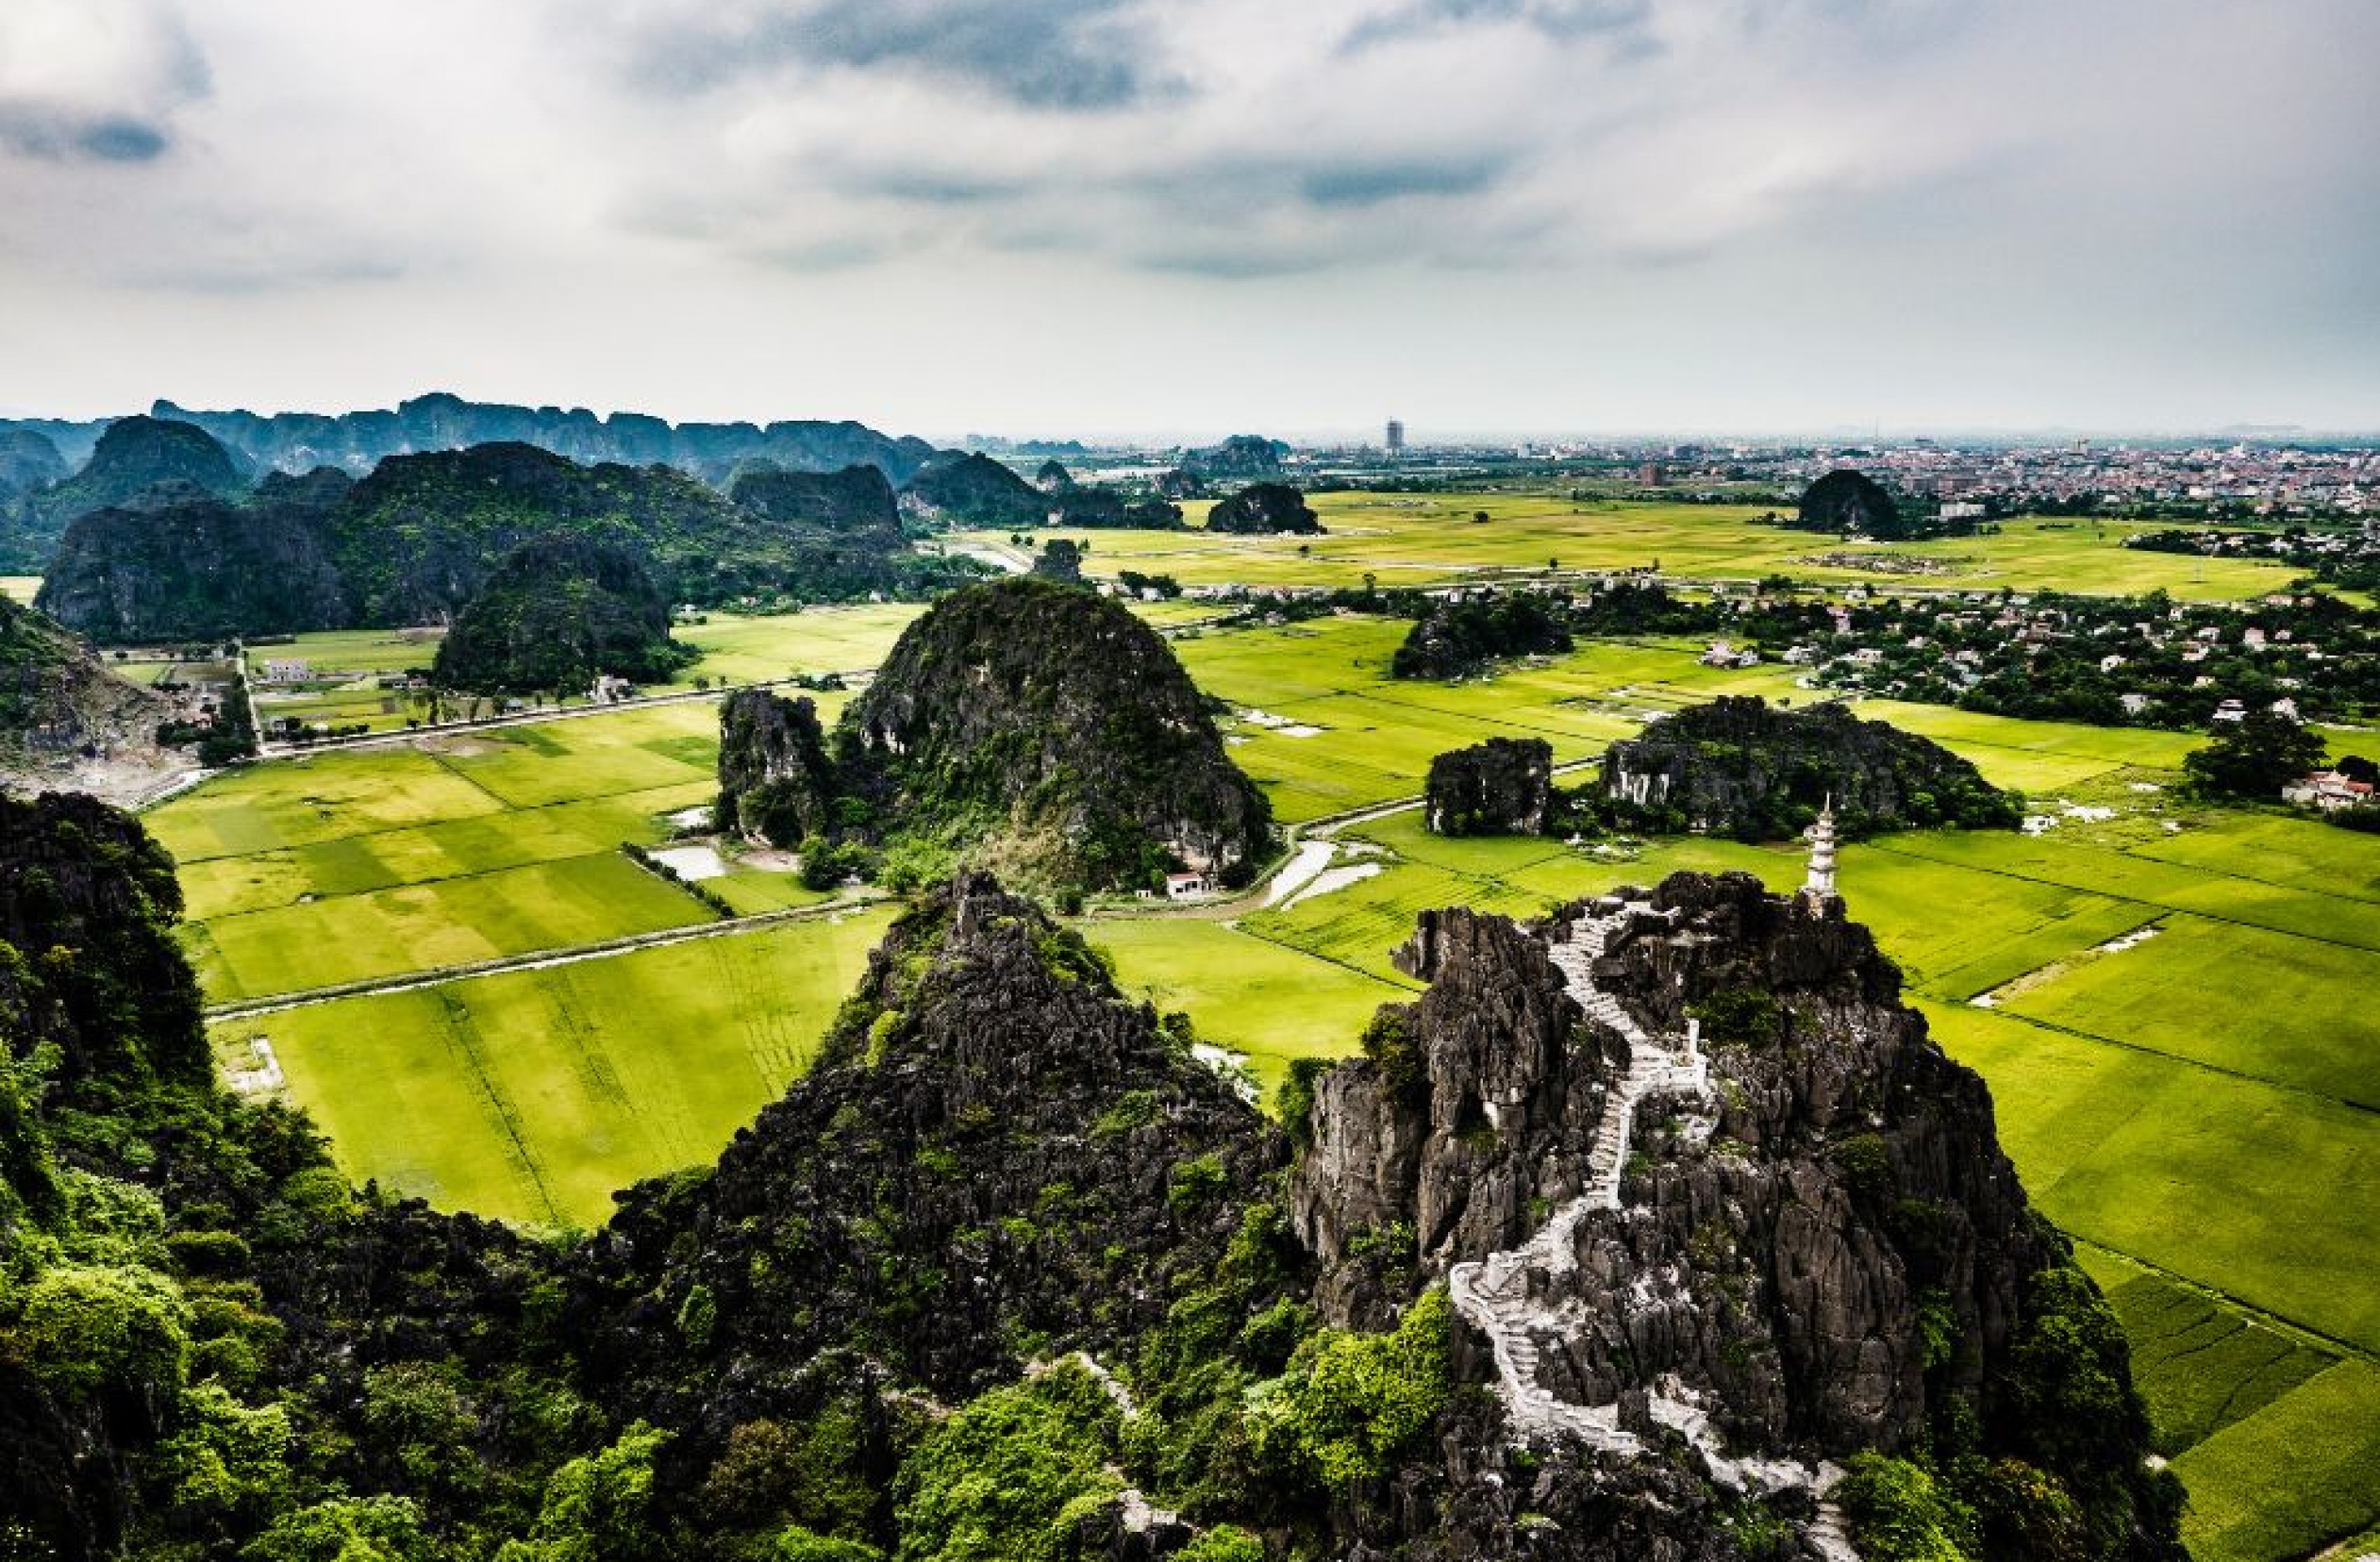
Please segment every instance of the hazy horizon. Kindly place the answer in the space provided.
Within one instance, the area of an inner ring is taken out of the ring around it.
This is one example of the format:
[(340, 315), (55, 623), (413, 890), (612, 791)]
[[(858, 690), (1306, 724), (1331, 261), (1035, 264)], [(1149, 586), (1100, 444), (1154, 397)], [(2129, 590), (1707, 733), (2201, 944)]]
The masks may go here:
[(72, 419), (141, 411), (160, 395), (194, 408), (351, 410), (447, 387), (474, 399), (641, 410), (679, 422), (841, 417), (939, 439), (1367, 435), (1399, 415), (1415, 437), (1853, 437), (1865, 430), (2156, 437), (2267, 426), (2341, 435), (2380, 428), (2380, 107), (2360, 76), (2380, 38), (2380, 11), (2353, 0), (1325, 0), (1289, 9), (1250, 0), (530, 0), (498, 8), (448, 0), (292, 8), (255, 0), (13, 0), (0, 17), (0, 406)]

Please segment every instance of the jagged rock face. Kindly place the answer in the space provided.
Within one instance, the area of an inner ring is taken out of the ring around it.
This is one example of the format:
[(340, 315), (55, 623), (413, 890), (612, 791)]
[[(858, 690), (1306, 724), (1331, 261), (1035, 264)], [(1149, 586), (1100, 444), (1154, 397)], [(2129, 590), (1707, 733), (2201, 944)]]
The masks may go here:
[[(1290, 1195), (1296, 1228), (1326, 1268), (1315, 1297), (1326, 1315), (1376, 1323), (1384, 1297), (1356, 1254), (1365, 1231), (1409, 1223), (1423, 1274), (1449, 1274), (1468, 1327), (1458, 1356), (1469, 1374), (1548, 1396), (1543, 1407), (1506, 1400), (1515, 1429), (1610, 1444), (1625, 1470), (1662, 1466), (1672, 1426), (1728, 1464), (1909, 1448), (1958, 1400), (2006, 1446), (2031, 1456), (2026, 1432), (2010, 1429), (2014, 1354), (2038, 1276), (2064, 1261), (1997, 1145), (1988, 1090), (1935, 1046), (1865, 929), (1843, 919), (1841, 902), (1772, 896), (1748, 875), (1677, 874), (1659, 887), (1572, 906), (1540, 933), (1460, 909), (1427, 916), (1398, 963), (1432, 984), (1422, 999), (1374, 1030), (1391, 1039), (1320, 1080)], [(1543, 1502), (1488, 1490), (1454, 1498), (1502, 1517)], [(1547, 1555), (1611, 1554), (1568, 1541)]]
[(1846, 468), (1830, 472), (1812, 482), (1799, 502), (1796, 524), (1802, 529), (1858, 534), (1882, 540), (1905, 536), (1905, 527), (1892, 496), (1872, 479), (1855, 470)]
[(158, 726), (175, 713), (175, 705), (154, 690), (118, 676), (88, 648), (39, 612), (0, 598), (0, 789), (14, 787), (23, 791), (86, 789), (110, 779), (139, 787), (175, 762), (155, 741)]
[(913, 476), (900, 493), (902, 510), (926, 523), (948, 526), (1005, 528), (1036, 525), (1047, 515), (1049, 498), (1001, 462), (981, 454), (973, 454), (926, 466)]
[(1977, 828), (2013, 828), (2021, 816), (2015, 803), (1986, 782), (1971, 762), (1925, 739), (1883, 723), (1858, 720), (1840, 705), (1827, 704), (1797, 711), (1768, 706), (1759, 697), (1725, 697), (1689, 709), (1607, 748), (1601, 767), (1605, 802), (1620, 815), (1754, 839), (1790, 839), (1832, 798), (1841, 835), (1853, 839), (1883, 829), (1944, 825)]
[(1282, 483), (1263, 482), (1250, 485), (1209, 508), (1206, 529), (1218, 533), (1322, 535), (1324, 529), (1298, 489)]
[(286, 634), (347, 626), (355, 619), (316, 523), (295, 507), (263, 502), (242, 507), (202, 495), (188, 495), (157, 507), (104, 509), (76, 519), (60, 543), (37, 601), (42, 610), (101, 644), (224, 640), (245, 634)]
[(896, 816), (916, 819), (990, 818), (1010, 859), (1059, 879), (1089, 886), (1146, 885), (1167, 858), (1223, 876), (1245, 872), (1268, 847), (1269, 807), (1257, 789), (1232, 764), (1193, 685), (1161, 638), (1117, 604), (1086, 591), (1021, 577), (974, 587), (946, 597), (903, 634), (866, 693), (846, 709), (840, 730), (849, 757), (884, 772), (901, 801)]
[(748, 837), (771, 845), (789, 848), (830, 830), (837, 783), (814, 702), (807, 697), (789, 700), (764, 690), (741, 688), (723, 702), (718, 775), (721, 789), (717, 821), (721, 829), (741, 828)]
[(1169, 501), (1205, 497), (1207, 490), (1206, 481), (1199, 474), (1183, 467), (1173, 467), (1159, 474), (1153, 481), (1153, 489), (1158, 498)]
[(581, 537), (559, 534), (530, 540), (513, 551), (461, 611), (438, 651), (432, 676), (441, 687), (487, 692), (524, 693), (585, 690), (601, 674), (641, 682), (667, 679), (691, 655), (669, 640), (670, 605), (634, 554)]
[[(910, 911), (879, 948), (816, 1069), (736, 1138), (708, 1176), (633, 1189), (588, 1257), (591, 1362), (659, 1398), (692, 1436), (795, 1399), (815, 1352), (861, 1339), (902, 1377), (953, 1402), (1016, 1374), (1026, 1354), (1110, 1353), (1164, 1316), (1176, 1281), (1200, 1277), (1218, 1261), (1258, 1179), (1284, 1157), (1286, 1145), (1225, 1083), (1161, 1032), (1147, 1006), (1126, 1002), (1082, 942), (986, 876), (966, 874)], [(700, 1385), (687, 1385), (677, 1318), (698, 1286), (714, 1311)], [(1212, 1193), (1182, 1195), (1182, 1167), (1202, 1160), (1213, 1172)]]
[(727, 490), (732, 502), (779, 525), (846, 536), (891, 550), (901, 545), (899, 515), (893, 488), (879, 469), (859, 464), (832, 473), (795, 472), (773, 467), (755, 467), (739, 473)]
[(1450, 836), (1534, 835), (1543, 833), (1552, 801), (1552, 745), (1540, 739), (1490, 739), (1480, 744), (1437, 756), (1429, 768), (1425, 791), (1425, 824), (1434, 833)]

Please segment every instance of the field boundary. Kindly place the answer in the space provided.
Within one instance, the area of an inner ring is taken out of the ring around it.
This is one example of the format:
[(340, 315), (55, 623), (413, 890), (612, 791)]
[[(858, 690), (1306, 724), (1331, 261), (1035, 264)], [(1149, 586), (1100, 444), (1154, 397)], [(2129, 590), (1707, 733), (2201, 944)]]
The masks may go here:
[(880, 893), (859, 893), (815, 905), (789, 907), (574, 945), (317, 988), (205, 1007), (201, 1017), (209, 1024), (229, 1022), (357, 997), (428, 989), (479, 977), (519, 971), (551, 968), (710, 938), (730, 937), (793, 922), (826, 918), (884, 904), (893, 898)]

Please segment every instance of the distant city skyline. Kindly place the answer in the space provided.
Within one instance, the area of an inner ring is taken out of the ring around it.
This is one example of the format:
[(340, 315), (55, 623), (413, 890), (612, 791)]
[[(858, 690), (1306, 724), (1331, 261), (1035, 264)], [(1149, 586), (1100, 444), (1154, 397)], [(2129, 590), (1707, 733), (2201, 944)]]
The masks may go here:
[(2362, 76), (2380, 42), (2380, 10), (2347, 0), (1319, 0), (1292, 8), (1249, 0), (406, 0), (301, 8), (241, 0), (9, 0), (0, 34), (0, 407), (77, 419), (142, 409), (159, 396), (194, 407), (344, 411), (444, 388), (475, 399), (638, 410), (681, 422), (845, 417), (924, 436), (1378, 439), (1395, 415), (1415, 445), (1475, 438), (1851, 436), (1852, 431), (2154, 436), (2288, 424), (2317, 434), (2380, 430), (2380, 106)]

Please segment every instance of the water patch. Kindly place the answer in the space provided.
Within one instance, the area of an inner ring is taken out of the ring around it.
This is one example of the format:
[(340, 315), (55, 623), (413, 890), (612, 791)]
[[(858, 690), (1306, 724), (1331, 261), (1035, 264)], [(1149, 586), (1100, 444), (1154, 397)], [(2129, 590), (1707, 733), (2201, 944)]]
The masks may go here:
[(1273, 878), (1268, 888), (1265, 902), (1268, 906), (1277, 905), (1284, 897), (1293, 894), (1325, 870), (1332, 861), (1336, 849), (1332, 841), (1323, 840), (1303, 843), (1290, 860)]
[(697, 881), (724, 876), (728, 871), (727, 864), (715, 848), (706, 843), (656, 849), (649, 854), (653, 860), (668, 867), (686, 881)]

